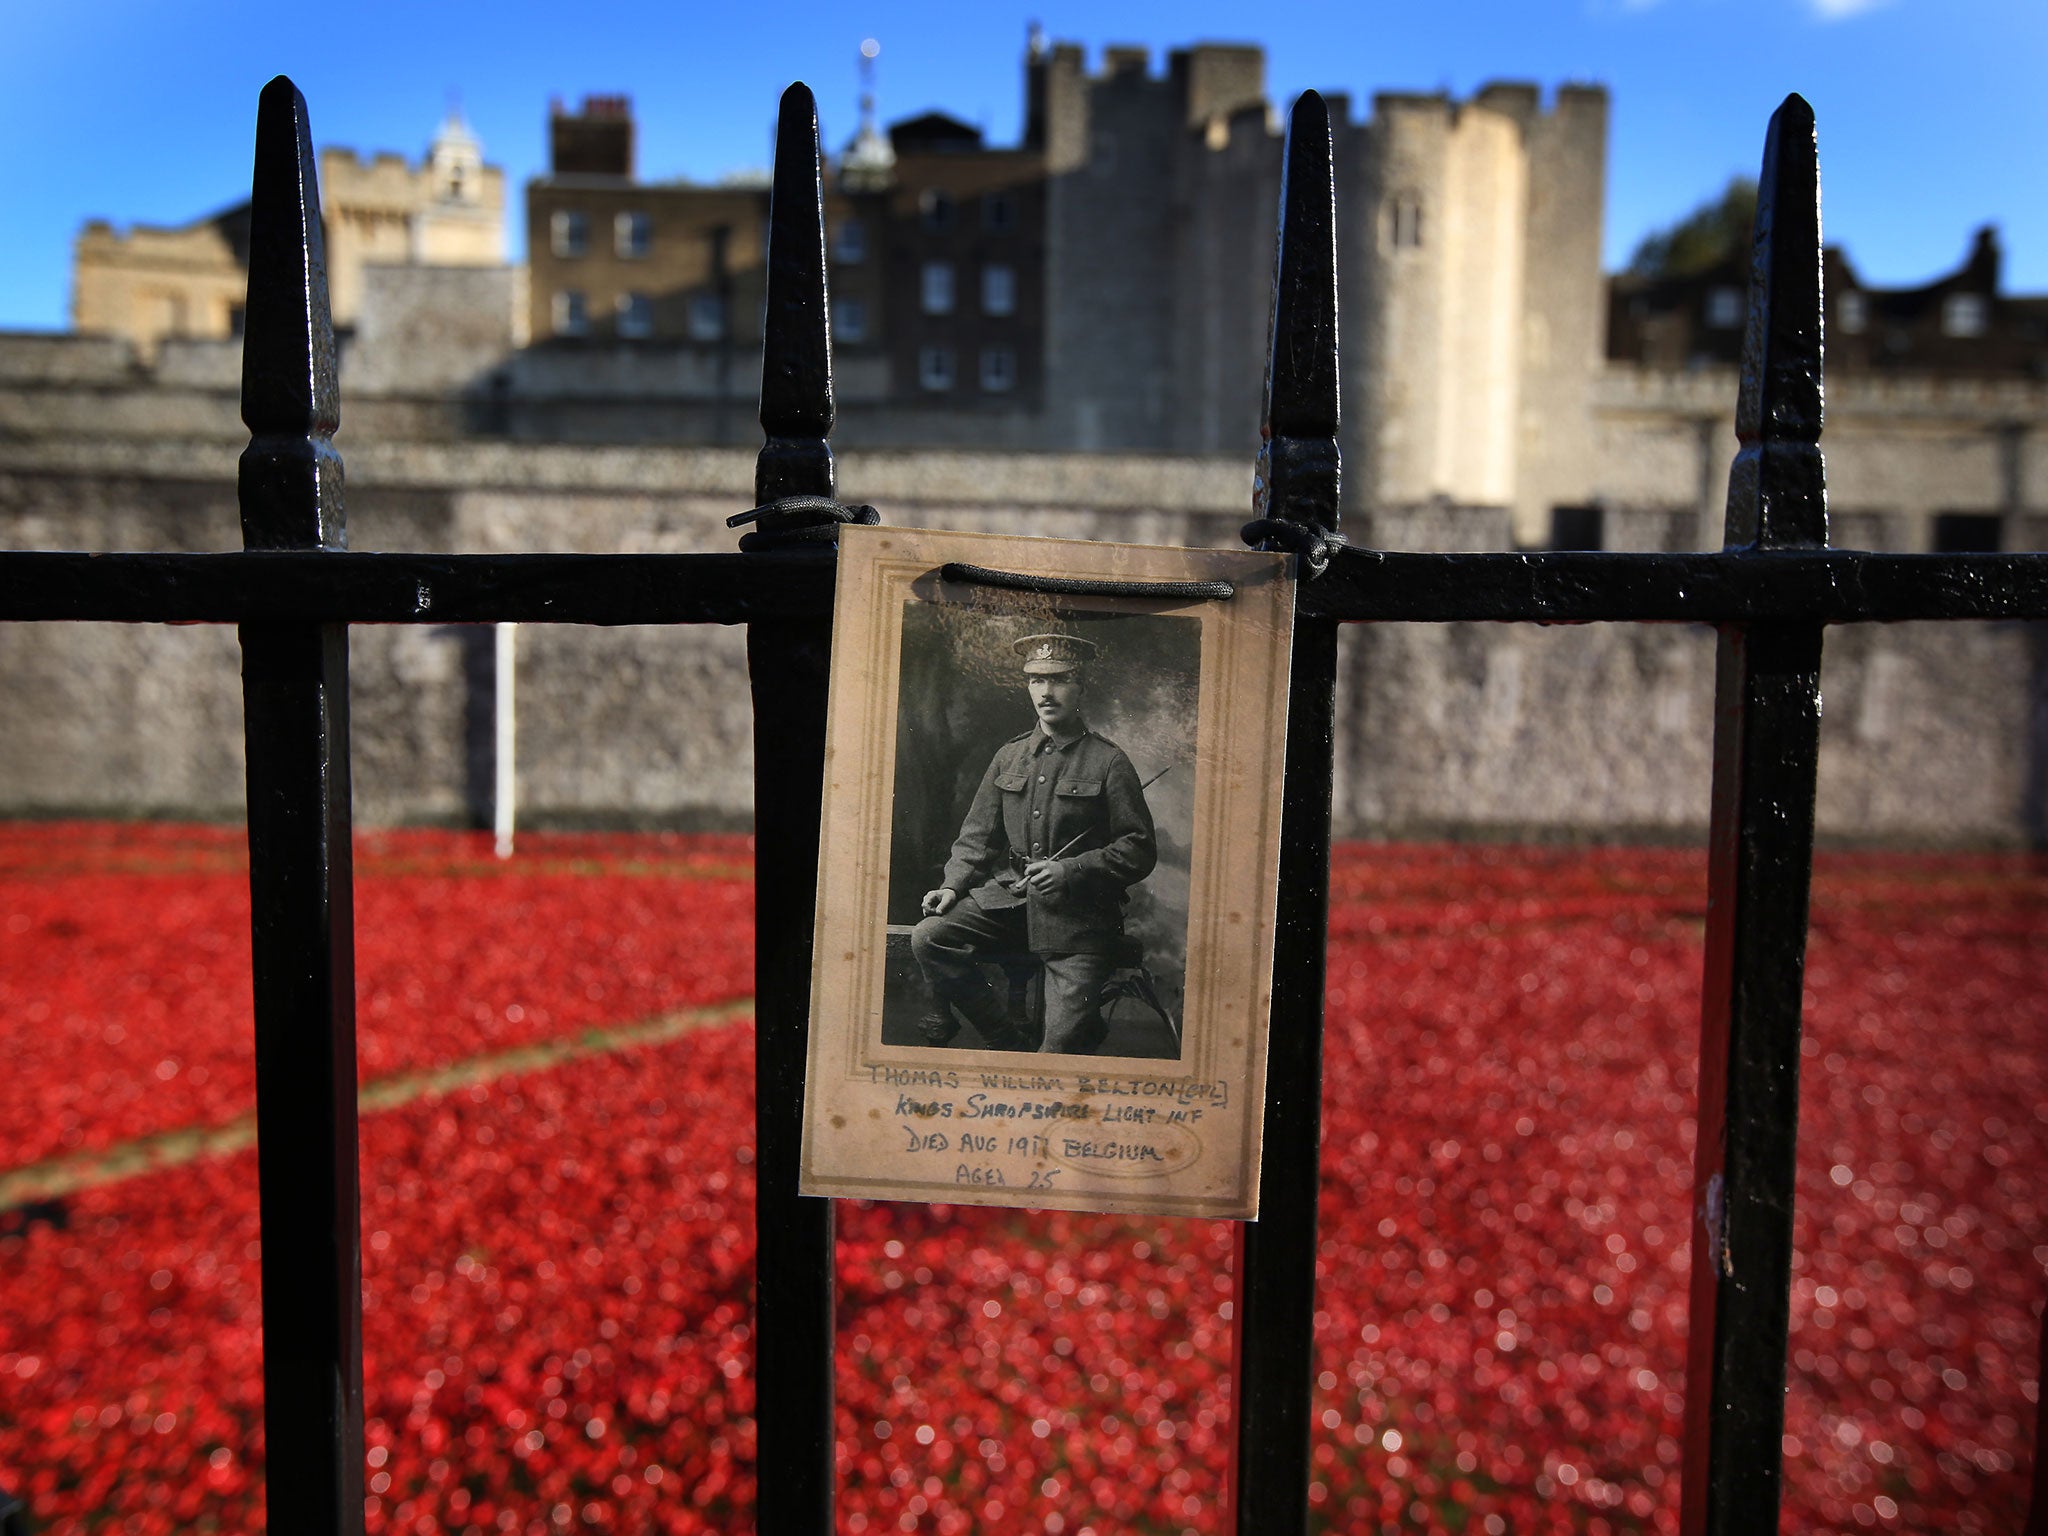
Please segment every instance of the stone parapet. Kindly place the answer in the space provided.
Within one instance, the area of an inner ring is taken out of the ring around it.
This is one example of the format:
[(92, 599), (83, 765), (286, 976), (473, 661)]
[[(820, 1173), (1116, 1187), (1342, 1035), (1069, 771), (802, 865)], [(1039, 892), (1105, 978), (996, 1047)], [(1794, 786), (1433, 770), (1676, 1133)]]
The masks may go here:
[[(1087, 509), (1155, 508), (1250, 517), (1251, 466), (1242, 458), (942, 451), (843, 452), (838, 459), (842, 495), (855, 500), (995, 506), (1038, 505)], [(751, 497), (755, 449), (631, 445), (551, 445), (481, 442), (365, 442), (346, 446), (347, 483), (443, 490), (512, 489), (528, 493), (638, 493)], [(233, 481), (236, 456), (208, 438), (165, 438), (123, 446), (120, 465), (109, 464), (102, 441), (55, 435), (0, 439), (0, 471), (57, 475), (103, 474), (115, 469), (138, 478)]]

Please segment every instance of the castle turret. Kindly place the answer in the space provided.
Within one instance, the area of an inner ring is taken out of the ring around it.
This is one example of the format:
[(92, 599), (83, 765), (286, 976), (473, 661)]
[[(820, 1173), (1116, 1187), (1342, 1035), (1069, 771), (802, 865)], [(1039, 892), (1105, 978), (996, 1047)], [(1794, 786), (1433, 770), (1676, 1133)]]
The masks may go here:
[(469, 128), (458, 108), (452, 108), (431, 143), (428, 156), (434, 197), (445, 202), (474, 204), (482, 199), (483, 164), (481, 143)]
[(1547, 112), (1532, 85), (1496, 82), (1462, 105), (1438, 94), (1376, 96), (1352, 218), (1370, 221), (1359, 242), (1357, 357), (1345, 370), (1366, 392), (1353, 419), (1358, 435), (1352, 485), (1371, 506), (1401, 506), (1432, 502), (1507, 510), (1523, 543), (1547, 538), (1551, 507), (1580, 496), (1591, 382), (1599, 366), (1602, 303), (1599, 261), (1606, 102), (1605, 92), (1567, 87)]

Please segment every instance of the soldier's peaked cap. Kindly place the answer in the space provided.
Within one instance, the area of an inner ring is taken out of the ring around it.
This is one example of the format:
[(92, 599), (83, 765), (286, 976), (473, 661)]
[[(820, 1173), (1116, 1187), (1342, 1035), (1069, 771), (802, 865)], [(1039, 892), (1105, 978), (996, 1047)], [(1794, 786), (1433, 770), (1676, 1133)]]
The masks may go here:
[(1099, 647), (1094, 642), (1077, 636), (1060, 633), (1044, 633), (1024, 636), (1012, 642), (1013, 648), (1023, 659), (1023, 672), (1027, 675), (1063, 675), (1077, 671), (1095, 658)]

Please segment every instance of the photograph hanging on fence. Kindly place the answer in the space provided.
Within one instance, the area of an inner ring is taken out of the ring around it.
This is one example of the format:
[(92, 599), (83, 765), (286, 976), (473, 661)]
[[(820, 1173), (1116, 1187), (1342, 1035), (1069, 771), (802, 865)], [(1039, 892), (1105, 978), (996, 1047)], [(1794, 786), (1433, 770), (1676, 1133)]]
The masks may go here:
[[(1290, 558), (1242, 551), (1198, 551), (874, 528), (849, 530), (842, 544), (835, 621), (803, 1176), (806, 1193), (1244, 1217), (1255, 1205), (1292, 603)], [(1058, 592), (1001, 585), (959, 567), (1066, 584)], [(1207, 594), (1144, 584), (1224, 583)]]

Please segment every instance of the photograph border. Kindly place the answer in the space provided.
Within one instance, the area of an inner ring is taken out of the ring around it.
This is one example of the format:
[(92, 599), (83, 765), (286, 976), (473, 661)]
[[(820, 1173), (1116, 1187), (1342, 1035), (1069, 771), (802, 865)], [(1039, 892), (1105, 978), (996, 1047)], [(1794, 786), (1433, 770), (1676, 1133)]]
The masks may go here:
[[(838, 563), (800, 1190), (803, 1194), (1249, 1218), (1256, 1210), (1293, 604), (1292, 557), (1238, 550), (1211, 551), (873, 527), (844, 529)], [(1182, 1057), (1179, 1061), (884, 1045), (881, 1038), (904, 602), (919, 598), (1016, 613), (1024, 605), (1084, 611), (1189, 615), (1202, 622)], [(1046, 1185), (960, 1181), (966, 1162), (904, 1150), (919, 1134), (897, 1111), (910, 1093), (925, 1095), (941, 1151), (963, 1132), (953, 1113), (1023, 1102), (1023, 1121), (991, 1114), (994, 1139), (1007, 1147), (1024, 1121), (1047, 1113), (1102, 1134), (1093, 1105), (1120, 1105), (1117, 1134), (1146, 1137), (1156, 1166), (1075, 1168), (1037, 1131), (1040, 1153), (1027, 1155)], [(940, 568), (952, 560), (1031, 575), (1146, 581), (1231, 581), (1238, 590), (1229, 601), (1020, 594), (942, 579)]]

